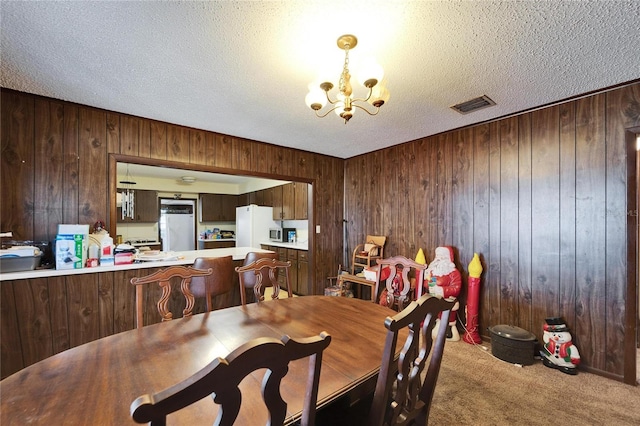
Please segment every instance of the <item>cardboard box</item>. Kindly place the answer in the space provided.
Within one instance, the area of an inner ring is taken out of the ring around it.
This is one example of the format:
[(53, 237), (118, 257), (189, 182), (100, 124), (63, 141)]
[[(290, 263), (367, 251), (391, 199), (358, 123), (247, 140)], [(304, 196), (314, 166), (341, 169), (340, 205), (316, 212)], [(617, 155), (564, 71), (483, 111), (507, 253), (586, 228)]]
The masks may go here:
[(369, 267), (365, 267), (363, 271), (364, 273), (364, 278), (371, 281), (375, 281), (377, 277), (378, 264), (373, 266)]
[(55, 255), (56, 269), (78, 269), (83, 268), (87, 260), (88, 239), (89, 231), (89, 225), (75, 224), (59, 224), (56, 239)]
[(86, 261), (86, 235), (82, 234), (68, 234), (66, 235), (57, 235), (56, 240), (55, 255), (56, 269), (82, 269)]

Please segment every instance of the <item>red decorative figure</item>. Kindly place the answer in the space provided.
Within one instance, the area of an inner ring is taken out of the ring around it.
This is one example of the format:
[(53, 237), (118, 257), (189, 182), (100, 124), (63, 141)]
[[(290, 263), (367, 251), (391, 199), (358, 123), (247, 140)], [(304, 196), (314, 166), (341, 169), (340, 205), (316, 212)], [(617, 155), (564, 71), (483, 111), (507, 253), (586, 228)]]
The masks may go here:
[(469, 272), (468, 285), (468, 293), (466, 311), (466, 330), (463, 336), (463, 340), (467, 343), (472, 344), (480, 344), (482, 341), (481, 337), (478, 331), (479, 325), (478, 315), (479, 307), (480, 277), (483, 269), (477, 253), (475, 253), (468, 267)]
[[(462, 284), (461, 274), (457, 269), (453, 261), (454, 257), (452, 247), (445, 246), (435, 248), (435, 258), (429, 265), (425, 272), (425, 277), (424, 281), (430, 294), (441, 296), (446, 299), (456, 299), (460, 292)], [(460, 340), (460, 336), (456, 326), (456, 314), (460, 304), (457, 301), (450, 314), (447, 333), (447, 340), (456, 341)], [(432, 333), (436, 334), (440, 325), (438, 321)]]

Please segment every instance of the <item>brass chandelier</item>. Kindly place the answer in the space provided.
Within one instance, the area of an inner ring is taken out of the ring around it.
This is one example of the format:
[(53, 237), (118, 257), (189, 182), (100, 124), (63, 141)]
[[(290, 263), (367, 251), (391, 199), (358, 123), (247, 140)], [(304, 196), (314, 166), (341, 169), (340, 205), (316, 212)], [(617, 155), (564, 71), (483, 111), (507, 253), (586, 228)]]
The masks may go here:
[[(327, 81), (320, 84), (318, 88), (312, 88), (305, 98), (306, 104), (314, 111), (317, 117), (323, 118), (333, 111), (343, 119), (345, 124), (351, 119), (356, 108), (364, 111), (370, 115), (377, 115), (381, 106), (388, 101), (390, 95), (388, 90), (382, 85), (382, 69), (378, 65), (372, 70), (368, 70), (362, 85), (369, 90), (366, 98), (354, 98), (351, 82), (351, 73), (349, 69), (349, 51), (357, 45), (357, 38), (353, 35), (346, 34), (338, 38), (337, 43), (338, 47), (346, 52), (342, 72), (339, 79), (337, 99), (332, 100), (329, 95), (329, 91), (333, 89), (333, 83)], [(319, 111), (326, 106), (327, 101), (332, 106), (328, 111), (324, 112)], [(373, 106), (374, 110), (370, 110), (369, 105)]]

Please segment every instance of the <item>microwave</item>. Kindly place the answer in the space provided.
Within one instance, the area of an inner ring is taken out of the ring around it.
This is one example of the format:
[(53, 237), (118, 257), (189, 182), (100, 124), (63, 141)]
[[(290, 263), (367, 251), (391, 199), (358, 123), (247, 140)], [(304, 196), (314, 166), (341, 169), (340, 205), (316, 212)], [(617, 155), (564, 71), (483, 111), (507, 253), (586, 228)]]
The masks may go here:
[(296, 235), (296, 228), (269, 228), (269, 240), (276, 242), (292, 242)]

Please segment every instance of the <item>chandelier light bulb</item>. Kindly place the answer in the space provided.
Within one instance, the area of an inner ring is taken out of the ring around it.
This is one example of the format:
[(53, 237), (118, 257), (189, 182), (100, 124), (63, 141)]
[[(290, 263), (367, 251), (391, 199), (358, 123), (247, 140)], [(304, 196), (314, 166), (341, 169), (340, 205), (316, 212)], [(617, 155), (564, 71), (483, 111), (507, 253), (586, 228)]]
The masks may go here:
[(305, 102), (307, 106), (314, 110), (318, 110), (324, 107), (327, 103), (327, 99), (324, 90), (323, 92), (320, 88), (316, 88), (311, 90), (305, 97)]
[[(373, 59), (372, 58), (368, 58), (357, 65), (354, 69), (353, 73), (357, 82), (363, 86), (370, 87), (369, 84), (372, 84), (371, 88), (382, 80), (384, 76), (384, 72), (382, 66)], [(375, 83), (372, 83), (374, 79)]]
[(373, 88), (371, 96), (368, 102), (372, 105), (378, 108), (384, 104), (388, 101), (390, 97), (390, 93), (385, 84), (384, 79)]

